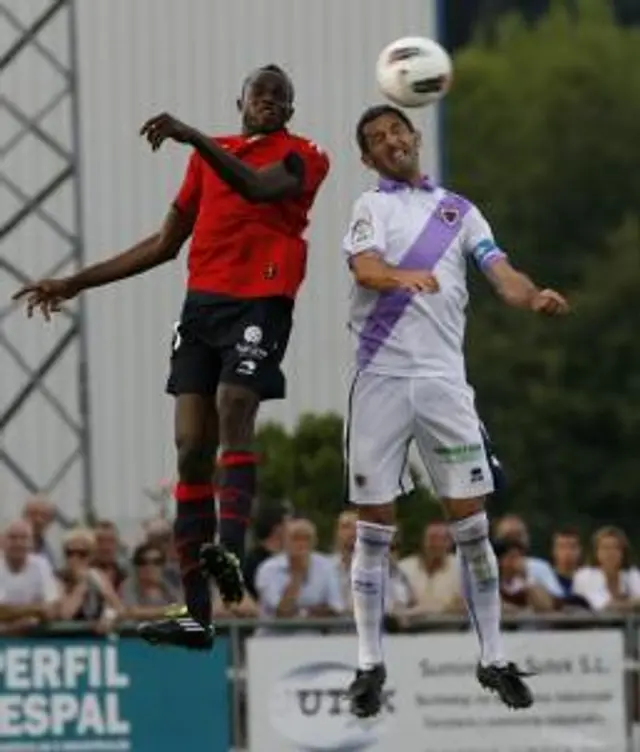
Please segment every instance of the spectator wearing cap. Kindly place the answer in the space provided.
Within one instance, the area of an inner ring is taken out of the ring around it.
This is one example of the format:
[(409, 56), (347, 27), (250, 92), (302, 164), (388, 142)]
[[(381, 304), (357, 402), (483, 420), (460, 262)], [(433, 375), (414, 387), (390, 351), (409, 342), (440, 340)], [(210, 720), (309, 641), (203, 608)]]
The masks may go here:
[(125, 617), (134, 620), (143, 620), (161, 618), (164, 614), (166, 607), (179, 600), (180, 594), (178, 590), (169, 586), (163, 578), (163, 570), (165, 563), (165, 557), (162, 550), (150, 544), (142, 544), (135, 549), (132, 557), (133, 571), (122, 587), (120, 595), (125, 607)]
[(253, 526), (253, 531), (256, 542), (245, 558), (244, 567), (244, 578), (247, 591), (254, 599), (258, 598), (256, 587), (256, 574), (261, 564), (272, 556), (281, 553), (284, 543), (286, 525), (290, 517), (290, 511), (285, 503), (265, 503), (259, 507), (255, 516)]

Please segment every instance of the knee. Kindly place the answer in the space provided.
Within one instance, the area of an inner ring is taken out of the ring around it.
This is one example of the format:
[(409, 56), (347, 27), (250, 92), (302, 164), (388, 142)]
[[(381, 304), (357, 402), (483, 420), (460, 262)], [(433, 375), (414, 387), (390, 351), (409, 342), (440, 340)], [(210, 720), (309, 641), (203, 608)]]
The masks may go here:
[(395, 526), (395, 504), (377, 504), (375, 505), (359, 505), (357, 509), (358, 513), (358, 520), (373, 524), (385, 526)]
[(259, 396), (247, 389), (230, 387), (222, 389), (218, 397), (218, 409), (220, 425), (220, 436), (222, 446), (232, 446), (240, 444), (247, 444), (253, 441), (254, 435), (255, 418), (259, 402)]
[(176, 435), (177, 462), (178, 474), (181, 481), (191, 483), (211, 480), (213, 474), (214, 464), (213, 449), (198, 437), (187, 434)]
[(485, 507), (484, 496), (479, 498), (459, 499), (446, 499), (443, 503), (444, 508), (447, 518), (452, 522), (465, 519), (471, 517), (484, 511)]

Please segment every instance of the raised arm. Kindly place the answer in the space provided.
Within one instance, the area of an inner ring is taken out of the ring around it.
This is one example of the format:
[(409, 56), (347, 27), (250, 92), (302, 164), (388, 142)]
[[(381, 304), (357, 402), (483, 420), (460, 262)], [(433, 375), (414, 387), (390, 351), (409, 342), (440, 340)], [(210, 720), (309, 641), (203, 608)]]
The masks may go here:
[(479, 210), (474, 206), (465, 221), (465, 246), (466, 254), (485, 275), (501, 298), (510, 306), (548, 315), (559, 315), (569, 312), (569, 306), (565, 298), (556, 291), (549, 289), (539, 289), (528, 276), (513, 267), (505, 253), (497, 246), (490, 226)]
[(89, 266), (74, 275), (59, 279), (46, 279), (26, 285), (12, 296), (15, 301), (26, 298), (28, 316), (32, 315), (35, 309), (39, 309), (46, 319), (50, 319), (50, 314), (59, 310), (63, 301), (74, 297), (84, 290), (109, 284), (147, 271), (175, 258), (193, 229), (194, 217), (172, 207), (168, 213), (160, 230), (144, 239), (125, 251), (104, 261)]
[[(302, 193), (308, 180), (310, 167), (314, 173), (314, 165), (310, 165), (309, 154), (292, 151), (280, 162), (257, 169), (227, 151), (208, 136), (167, 113), (163, 113), (148, 120), (141, 128), (141, 135), (145, 136), (155, 152), (168, 139), (191, 145), (205, 162), (217, 173), (220, 178), (247, 201), (258, 203), (271, 203), (294, 197)], [(318, 153), (319, 158), (326, 163), (320, 182), (328, 169), (328, 162), (324, 156)]]

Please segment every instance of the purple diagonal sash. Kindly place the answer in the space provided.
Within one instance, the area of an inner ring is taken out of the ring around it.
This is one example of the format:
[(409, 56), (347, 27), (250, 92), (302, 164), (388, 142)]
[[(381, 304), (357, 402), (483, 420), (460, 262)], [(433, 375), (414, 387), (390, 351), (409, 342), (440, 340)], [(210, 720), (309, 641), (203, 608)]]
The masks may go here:
[[(402, 269), (417, 269), (432, 270), (449, 248), (461, 230), (463, 219), (472, 206), (465, 198), (453, 194), (449, 194), (440, 201), (422, 230), (396, 266)], [(413, 294), (409, 292), (399, 290), (380, 294), (378, 301), (369, 315), (360, 333), (357, 360), (359, 368), (366, 368), (387, 340), (409, 304)]]

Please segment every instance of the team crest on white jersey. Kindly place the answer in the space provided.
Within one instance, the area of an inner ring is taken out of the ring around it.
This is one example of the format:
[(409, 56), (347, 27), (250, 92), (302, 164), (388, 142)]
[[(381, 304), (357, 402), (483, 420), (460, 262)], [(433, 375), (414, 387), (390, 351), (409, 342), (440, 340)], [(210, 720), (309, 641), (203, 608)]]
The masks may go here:
[(460, 213), (458, 209), (452, 206), (443, 206), (440, 210), (440, 216), (443, 221), (449, 226), (453, 227), (459, 222), (460, 218)]

